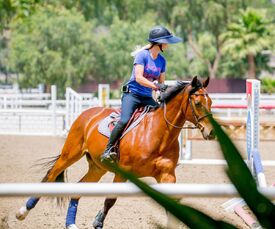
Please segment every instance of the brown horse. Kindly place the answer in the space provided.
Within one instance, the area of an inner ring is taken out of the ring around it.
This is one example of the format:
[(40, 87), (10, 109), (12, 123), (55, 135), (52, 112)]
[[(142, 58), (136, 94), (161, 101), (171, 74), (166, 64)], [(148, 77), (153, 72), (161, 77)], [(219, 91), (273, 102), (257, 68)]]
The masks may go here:
[[(120, 154), (119, 166), (135, 174), (139, 177), (154, 177), (158, 183), (176, 183), (175, 170), (179, 156), (179, 145), (178, 138), (181, 130), (186, 120), (193, 123), (201, 132), (204, 139), (213, 139), (214, 135), (212, 127), (207, 117), (210, 113), (211, 104), (212, 102), (207, 93), (206, 88), (209, 82), (209, 78), (203, 82), (194, 77), (190, 83), (179, 82), (174, 86), (168, 88), (166, 92), (161, 95), (161, 106), (153, 111), (149, 112), (143, 120), (133, 129), (122, 138), (119, 144)], [(89, 164), (89, 169), (87, 173), (79, 182), (98, 182), (103, 175), (109, 170), (101, 161), (100, 158), (107, 144), (107, 138), (98, 132), (98, 125), (101, 120), (109, 115), (115, 109), (109, 108), (96, 107), (85, 111), (76, 119), (71, 128), (60, 155), (56, 159), (53, 165), (46, 175), (42, 182), (54, 182), (63, 180), (65, 168), (66, 169), (85, 155)], [(110, 208), (114, 205), (116, 198), (106, 198), (103, 209), (98, 214), (93, 224), (94, 228), (102, 228), (104, 220)], [(69, 206), (66, 223), (66, 228), (76, 228), (75, 221), (76, 210), (79, 197), (78, 199), (72, 199)], [(28, 201), (17, 213), (17, 218), (23, 220), (31, 209), (35, 206), (39, 199), (32, 197)], [(125, 182), (125, 180), (116, 173), (113, 182)]]

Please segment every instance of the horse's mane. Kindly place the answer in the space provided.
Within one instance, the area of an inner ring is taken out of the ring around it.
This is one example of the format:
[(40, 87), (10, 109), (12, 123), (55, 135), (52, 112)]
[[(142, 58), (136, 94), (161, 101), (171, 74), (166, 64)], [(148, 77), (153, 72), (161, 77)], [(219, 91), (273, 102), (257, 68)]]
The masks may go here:
[(162, 93), (161, 94), (159, 100), (162, 103), (166, 102), (166, 103), (168, 102), (174, 97), (188, 85), (190, 84), (190, 83), (182, 81), (177, 81), (176, 85), (174, 86), (168, 87), (166, 91)]
[[(182, 81), (177, 81), (176, 85), (174, 86), (168, 87), (166, 91), (162, 93), (161, 94), (159, 100), (159, 101), (161, 104), (166, 103), (168, 102), (180, 92), (186, 88), (186, 86), (190, 85), (190, 82)], [(193, 94), (195, 92), (200, 88), (202, 88), (202, 84), (201, 81), (197, 80), (195, 86), (193, 86), (189, 93), (189, 94)]]

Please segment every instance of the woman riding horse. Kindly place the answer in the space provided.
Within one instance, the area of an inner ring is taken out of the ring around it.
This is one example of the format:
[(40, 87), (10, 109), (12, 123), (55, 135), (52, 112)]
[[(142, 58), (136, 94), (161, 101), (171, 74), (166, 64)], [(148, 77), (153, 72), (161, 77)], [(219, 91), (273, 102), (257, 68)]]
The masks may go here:
[[(201, 131), (202, 135), (205, 139), (214, 139), (213, 129), (207, 117), (211, 111), (211, 100), (205, 88), (206, 88), (210, 80), (208, 79), (201, 83), (195, 76), (189, 84), (180, 82), (176, 85), (166, 90), (161, 97), (161, 106), (147, 114), (139, 124), (129, 132), (121, 139), (119, 144), (120, 154), (119, 166), (135, 174), (139, 177), (154, 177), (158, 183), (176, 183), (175, 170), (179, 156), (179, 145), (178, 138), (181, 130), (186, 120), (193, 123)], [(101, 162), (101, 157), (107, 145), (108, 139), (97, 130), (100, 122), (115, 110), (111, 108), (95, 107), (83, 112), (74, 122), (68, 134), (60, 155), (55, 158), (52, 162), (52, 166), (48, 171), (42, 182), (51, 182), (64, 181), (65, 170), (70, 166), (79, 160), (85, 155), (89, 165), (89, 170), (79, 182), (98, 182), (103, 175), (111, 169)], [(106, 198), (103, 209), (98, 213), (94, 222), (93, 226), (98, 229), (103, 228), (103, 224), (106, 216), (111, 207), (115, 204), (117, 198)], [(75, 222), (79, 198), (73, 197), (70, 202), (67, 213), (66, 224), (66, 229), (77, 229)], [(31, 197), (23, 207), (22, 206), (16, 216), (20, 220), (24, 220), (30, 210), (34, 208), (40, 198), (36, 197)], [(127, 181), (116, 173), (113, 182), (124, 182)]]
[[(164, 91), (167, 86), (163, 84), (165, 79), (166, 64), (166, 60), (160, 53), (167, 49), (169, 44), (177, 43), (182, 41), (182, 39), (172, 35), (167, 29), (161, 26), (157, 26), (150, 31), (148, 40), (150, 43), (149, 47), (145, 46), (145, 48), (136, 53), (131, 77), (128, 83), (123, 86), (123, 92), (121, 110), (121, 117), (120, 119), (111, 133), (106, 149), (101, 158), (101, 160), (116, 161), (118, 156), (115, 150), (113, 150), (115, 144), (121, 136), (123, 131), (135, 110), (139, 107), (149, 105), (156, 106), (157, 104), (152, 97), (152, 89)], [(157, 80), (160, 83), (152, 83)]]
[[(213, 139), (214, 135), (212, 126), (206, 116), (211, 112), (211, 104), (212, 102), (205, 89), (209, 81), (209, 79), (201, 83), (195, 76), (190, 84), (181, 83), (173, 87), (167, 89), (161, 98), (162, 106), (153, 111), (148, 113), (140, 123), (123, 137), (120, 142), (120, 155), (119, 166), (135, 174), (139, 177), (154, 177), (158, 183), (176, 183), (175, 170), (179, 156), (179, 145), (178, 138), (181, 130), (186, 120), (193, 123), (201, 132), (204, 139)], [(64, 181), (64, 174), (66, 169), (85, 155), (89, 165), (89, 170), (79, 182), (98, 182), (103, 175), (110, 169), (101, 162), (101, 156), (107, 144), (107, 137), (99, 133), (98, 128), (99, 122), (112, 113), (115, 109), (95, 107), (85, 111), (76, 119), (71, 128), (62, 150), (61, 154), (52, 161), (53, 165), (48, 171), (42, 182), (51, 182)], [(103, 209), (98, 214), (94, 222), (93, 226), (98, 229), (102, 228), (104, 220), (109, 210), (116, 203), (116, 198), (106, 198)], [(79, 198), (72, 198), (69, 205), (66, 222), (67, 229), (76, 229), (75, 220)], [(21, 207), (16, 216), (19, 220), (24, 220), (30, 210), (35, 207), (40, 198), (35, 197), (31, 197), (27, 202), (25, 206)], [(116, 173), (113, 182), (125, 182), (125, 180)]]

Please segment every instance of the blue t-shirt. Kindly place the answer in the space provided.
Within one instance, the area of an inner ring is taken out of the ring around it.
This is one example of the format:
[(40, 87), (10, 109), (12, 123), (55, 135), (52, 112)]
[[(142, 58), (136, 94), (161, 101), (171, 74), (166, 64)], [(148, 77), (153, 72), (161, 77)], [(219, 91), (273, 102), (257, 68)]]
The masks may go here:
[(139, 52), (138, 52), (134, 60), (134, 65), (131, 77), (128, 83), (130, 91), (135, 94), (146, 97), (151, 97), (152, 95), (152, 89), (148, 87), (143, 86), (140, 84), (136, 82), (135, 71), (135, 66), (136, 64), (145, 66), (144, 67), (144, 71), (143, 76), (150, 81), (158, 80), (160, 76), (161, 73), (165, 72), (166, 68), (166, 62), (165, 58), (161, 55), (159, 54), (156, 59), (153, 59), (150, 54), (150, 50), (143, 50)]

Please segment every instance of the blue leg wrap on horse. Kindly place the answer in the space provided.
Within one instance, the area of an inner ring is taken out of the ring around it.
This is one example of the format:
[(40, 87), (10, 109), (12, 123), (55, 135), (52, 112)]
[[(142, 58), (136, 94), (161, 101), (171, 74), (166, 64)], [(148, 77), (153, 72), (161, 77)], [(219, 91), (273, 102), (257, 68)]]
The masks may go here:
[(68, 209), (67, 213), (66, 222), (66, 227), (72, 224), (75, 224), (76, 212), (77, 214), (78, 200), (76, 199), (71, 199)]
[(32, 197), (27, 201), (26, 206), (26, 207), (29, 211), (30, 210), (35, 207), (37, 203), (39, 200), (39, 199), (40, 198)]

